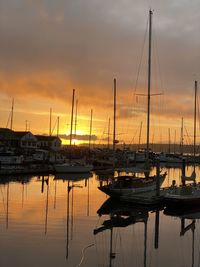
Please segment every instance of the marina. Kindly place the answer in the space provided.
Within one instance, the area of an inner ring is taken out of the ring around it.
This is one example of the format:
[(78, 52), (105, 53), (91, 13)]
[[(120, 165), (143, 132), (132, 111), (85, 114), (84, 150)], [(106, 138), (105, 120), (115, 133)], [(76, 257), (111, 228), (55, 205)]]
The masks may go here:
[(2, 0), (0, 11), (0, 102), (0, 267), (177, 267), (200, 267), (200, 142), (199, 63), (200, 40), (199, 36), (200, 2), (192, 0), (179, 1), (175, 0), (163, 1), (154, 0), (98, 1), (89, 0), (81, 1), (50, 1)]

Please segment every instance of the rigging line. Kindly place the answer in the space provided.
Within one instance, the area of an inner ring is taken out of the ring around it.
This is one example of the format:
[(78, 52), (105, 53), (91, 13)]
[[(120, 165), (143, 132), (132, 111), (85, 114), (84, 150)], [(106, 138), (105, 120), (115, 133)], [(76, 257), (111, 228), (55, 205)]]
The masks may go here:
[(54, 126), (51, 131), (51, 135), (53, 135), (53, 133), (57, 124), (57, 119), (54, 124)]
[[(162, 77), (161, 68), (159, 57), (159, 53), (155, 53), (156, 55), (157, 62), (158, 66), (158, 70), (160, 79), (161, 88), (163, 95), (164, 93), (163, 81)], [(154, 29), (154, 37), (155, 47), (155, 51), (158, 51), (158, 47), (157, 36), (156, 29)]]
[(133, 137), (130, 142), (130, 144), (133, 144), (134, 141), (138, 131), (138, 128), (137, 128)]
[(191, 146), (192, 143), (187, 130), (186, 126), (184, 126), (187, 137), (189, 141), (189, 143), (187, 140), (187, 143)]
[(6, 126), (7, 129), (8, 127), (8, 125), (10, 121), (11, 117), (11, 111), (9, 114), (8, 120)]
[[(149, 18), (148, 18), (146, 23), (146, 27), (144, 36), (142, 46), (142, 48), (139, 60), (139, 64), (136, 76), (136, 78), (133, 94), (130, 99), (133, 98), (133, 101), (132, 99), (131, 102), (132, 103), (132, 101), (135, 102), (134, 100), (134, 96), (135, 96), (138, 84), (139, 77), (142, 64), (142, 60), (144, 52), (145, 45), (146, 41), (147, 32), (148, 30), (148, 26)], [(127, 127), (126, 126), (127, 130), (127, 134), (128, 132), (130, 127), (131, 121), (132, 117), (133, 119), (135, 109), (132, 104), (131, 104), (130, 107), (131, 111), (130, 120), (128, 120)]]
[(85, 255), (85, 251), (89, 248), (95, 245), (94, 244), (93, 242), (92, 244), (91, 244), (87, 246), (82, 249), (82, 257), (80, 262), (77, 266), (77, 267), (81, 266), (81, 265), (83, 262)]
[(100, 142), (103, 141), (103, 137), (106, 130), (107, 125), (105, 125), (103, 131), (103, 132), (99, 139), (99, 144), (100, 146)]
[(135, 95), (137, 88), (139, 76), (142, 63), (143, 53), (144, 55), (144, 49), (146, 41), (146, 39), (148, 28), (149, 18), (148, 18), (146, 23), (146, 27), (143, 41), (141, 54), (140, 56), (138, 69), (136, 77), (135, 87), (134, 88), (134, 95)]
[[(139, 64), (136, 76), (135, 84), (134, 89), (133, 95), (133, 99), (134, 101), (134, 97), (136, 93), (139, 79), (140, 71), (141, 71), (142, 61), (144, 53), (145, 45), (147, 36), (148, 28), (149, 18), (147, 18), (145, 31), (143, 40), (142, 44), (142, 48), (139, 60)], [(134, 113), (135, 112), (131, 113), (134, 114)], [(129, 122), (130, 124), (130, 121)]]

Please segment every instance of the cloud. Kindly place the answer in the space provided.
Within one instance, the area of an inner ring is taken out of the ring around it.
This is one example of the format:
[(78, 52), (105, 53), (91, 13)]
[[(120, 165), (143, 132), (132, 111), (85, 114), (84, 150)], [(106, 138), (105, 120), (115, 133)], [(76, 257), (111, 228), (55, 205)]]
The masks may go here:
[[(70, 112), (72, 88), (76, 88), (76, 96), (79, 100), (79, 113), (89, 117), (90, 109), (93, 108), (95, 116), (105, 121), (112, 117), (113, 95), (112, 97), (113, 77), (117, 78), (118, 119), (122, 121), (133, 116), (139, 120), (139, 114), (144, 116), (146, 109), (144, 105), (134, 106), (132, 95), (135, 87), (145, 32), (147, 28), (148, 11), (149, 7), (147, 1), (115, 0), (106, 1), (88, 0), (81, 1), (67, 0), (50, 1), (34, 0), (2, 0), (0, 11), (0, 34), (1, 40), (0, 59), (0, 91), (10, 97), (17, 97), (21, 103), (25, 100), (30, 102), (42, 98), (50, 105), (55, 101), (61, 101), (63, 106), (66, 102), (67, 109), (62, 112)], [(163, 119), (183, 116), (192, 117), (192, 101), (194, 73), (198, 79), (200, 64), (199, 52), (200, 48), (199, 26), (200, 14), (200, 2), (196, 0), (190, 1), (184, 1), (171, 0), (163, 2), (156, 0), (151, 0), (150, 5), (155, 8), (153, 19), (152, 92), (165, 91), (165, 108), (159, 109), (155, 102), (152, 106), (152, 114), (159, 114)], [(140, 74), (138, 80), (137, 93), (146, 93), (147, 75), (147, 42), (145, 43)]]
[[(91, 135), (91, 137), (88, 135), (78, 135), (80, 134), (74, 135), (73, 133), (72, 138), (73, 139), (74, 139), (82, 141), (88, 141), (90, 137), (91, 139), (91, 141), (95, 141), (98, 140), (97, 136), (95, 135)], [(59, 137), (66, 140), (70, 140), (70, 135), (59, 135)]]

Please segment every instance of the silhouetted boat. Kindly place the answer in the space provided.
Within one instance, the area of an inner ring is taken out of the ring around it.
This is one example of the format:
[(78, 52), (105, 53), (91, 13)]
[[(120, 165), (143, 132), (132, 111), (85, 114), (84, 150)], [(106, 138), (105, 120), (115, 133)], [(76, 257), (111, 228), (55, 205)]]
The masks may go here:
[(156, 189), (156, 180), (159, 178), (161, 184), (164, 180), (166, 176), (166, 173), (162, 174), (159, 174), (159, 177), (156, 176), (150, 176), (150, 150), (149, 146), (150, 126), (150, 109), (151, 87), (151, 48), (152, 42), (151, 38), (152, 34), (152, 15), (153, 13), (150, 9), (149, 14), (149, 36), (148, 59), (148, 80), (147, 97), (148, 101), (147, 106), (147, 144), (144, 156), (145, 158), (145, 170), (143, 171), (145, 174), (143, 178), (138, 178), (135, 174), (131, 177), (132, 176), (127, 176), (117, 177), (107, 185), (100, 185), (99, 188), (101, 191), (111, 196), (118, 197), (131, 194), (129, 195), (145, 192), (151, 191)]
[[(155, 175), (153, 176), (148, 176), (148, 178), (144, 178), (131, 176), (120, 176), (113, 179), (109, 184), (105, 185), (101, 185), (97, 188), (108, 195), (112, 197), (118, 197), (141, 193), (156, 190), (156, 188), (157, 176)], [(159, 179), (161, 185), (166, 176), (166, 173), (162, 174), (161, 173)]]
[[(171, 186), (171, 190), (164, 196), (164, 200), (166, 204), (166, 205), (175, 206), (192, 206), (199, 205), (200, 203), (200, 186), (199, 182), (197, 185), (196, 180), (195, 166), (196, 148), (196, 118), (197, 98), (197, 81), (195, 81), (195, 93), (194, 114), (194, 165), (194, 169), (191, 175), (187, 176), (183, 173), (181, 179), (182, 177), (182, 185), (178, 186), (175, 185), (175, 184)], [(193, 183), (191, 184), (186, 184), (186, 181), (193, 181)]]

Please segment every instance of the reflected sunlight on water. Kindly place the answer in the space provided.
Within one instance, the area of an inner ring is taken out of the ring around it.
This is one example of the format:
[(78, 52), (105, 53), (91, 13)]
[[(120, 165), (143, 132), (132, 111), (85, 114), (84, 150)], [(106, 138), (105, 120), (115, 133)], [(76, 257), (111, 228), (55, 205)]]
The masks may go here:
[[(172, 216), (163, 214), (163, 210), (158, 211), (136, 207), (132, 204), (109, 203), (108, 197), (97, 189), (99, 182), (98, 178), (95, 174), (91, 177), (85, 176), (58, 177), (50, 176), (31, 177), (1, 178), (0, 191), (0, 236), (0, 247), (1, 251), (0, 262), (0, 267), (13, 266), (25, 267), (30, 266), (46, 266), (50, 267), (57, 266), (68, 266), (73, 267), (82, 266), (133, 266), (137, 267), (142, 266), (199, 266), (199, 223), (197, 215), (198, 211), (191, 211), (196, 220), (188, 219), (186, 214), (185, 226), (192, 224), (185, 233), (181, 233), (181, 223), (180, 214)], [(168, 173), (163, 186), (169, 186), (174, 178), (179, 185), (181, 171), (177, 168), (167, 168)], [(200, 171), (197, 167), (197, 181), (200, 182)], [(186, 174), (191, 174), (193, 168), (187, 167)], [(107, 201), (101, 209), (100, 208), (105, 201)]]

